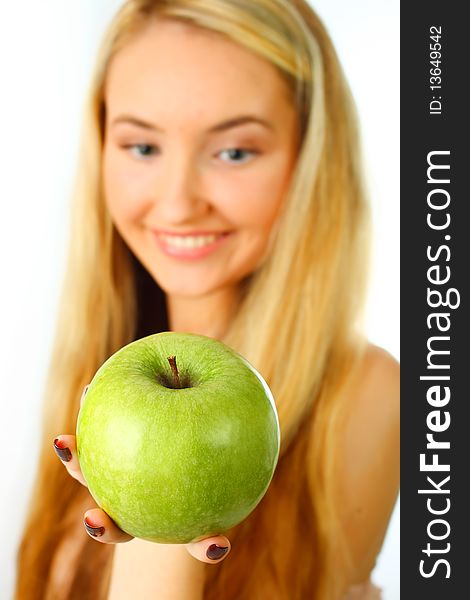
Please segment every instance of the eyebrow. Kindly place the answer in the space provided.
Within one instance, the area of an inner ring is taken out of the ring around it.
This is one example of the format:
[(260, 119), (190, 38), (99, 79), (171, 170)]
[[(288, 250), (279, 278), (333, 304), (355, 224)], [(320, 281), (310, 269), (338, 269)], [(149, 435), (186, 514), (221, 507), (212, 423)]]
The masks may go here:
[[(229, 119), (210, 127), (207, 131), (209, 133), (219, 132), (249, 123), (257, 123), (272, 131), (274, 130), (272, 123), (262, 118), (252, 115), (241, 115), (236, 117)], [(163, 132), (163, 130), (157, 126), (134, 116), (126, 114), (124, 114), (115, 118), (111, 123), (111, 125), (115, 125), (121, 123), (131, 124), (144, 129), (155, 131)]]

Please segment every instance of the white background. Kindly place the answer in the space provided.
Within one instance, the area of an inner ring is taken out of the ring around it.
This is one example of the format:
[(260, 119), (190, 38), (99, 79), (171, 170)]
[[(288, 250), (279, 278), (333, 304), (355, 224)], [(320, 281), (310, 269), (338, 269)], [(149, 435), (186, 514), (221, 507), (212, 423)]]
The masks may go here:
[[(0, 188), (1, 216), (0, 255), (1, 292), (0, 297), (0, 422), (3, 430), (0, 437), (2, 541), (0, 545), (0, 600), (9, 600), (13, 589), (14, 559), (37, 457), (39, 407), (48, 363), (64, 257), (69, 191), (75, 163), (82, 103), (99, 37), (121, 0), (54, 0), (11, 2), (1, 0), (2, 16), (0, 23), (0, 163), (1, 167)], [(399, 357), (399, 0), (311, 0), (332, 35), (359, 108), (375, 227), (374, 261), (367, 317), (369, 339)], [(384, 600), (397, 600), (399, 596), (399, 507), (398, 503), (374, 575), (375, 581), (384, 588)]]

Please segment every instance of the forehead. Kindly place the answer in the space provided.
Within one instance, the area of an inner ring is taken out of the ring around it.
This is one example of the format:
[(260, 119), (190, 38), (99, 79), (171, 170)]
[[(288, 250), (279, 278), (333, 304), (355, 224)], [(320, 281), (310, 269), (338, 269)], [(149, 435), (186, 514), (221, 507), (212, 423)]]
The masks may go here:
[(149, 111), (167, 112), (173, 115), (180, 113), (191, 114), (196, 118), (203, 118), (207, 114), (246, 110), (258, 110), (275, 113), (290, 103), (288, 87), (276, 68), (266, 60), (218, 33), (209, 31), (178, 21), (155, 19), (115, 55), (110, 64), (105, 84), (105, 97), (108, 110), (112, 112), (123, 110), (140, 110), (150, 117)]

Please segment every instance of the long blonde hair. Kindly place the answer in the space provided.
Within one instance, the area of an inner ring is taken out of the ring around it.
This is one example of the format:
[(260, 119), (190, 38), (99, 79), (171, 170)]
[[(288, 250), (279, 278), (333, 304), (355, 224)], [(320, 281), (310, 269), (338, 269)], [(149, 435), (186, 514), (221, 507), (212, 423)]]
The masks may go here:
[[(74, 193), (69, 252), (45, 397), (42, 446), (37, 477), (18, 558), (17, 600), (57, 598), (105, 598), (113, 548), (88, 539), (79, 517), (92, 503), (87, 491), (67, 475), (50, 446), (57, 433), (74, 432), (81, 391), (105, 359), (119, 348), (140, 336), (167, 328), (163, 293), (136, 261), (114, 227), (103, 201), (100, 171), (105, 119), (103, 92), (108, 66), (115, 53), (156, 16), (178, 19), (220, 33), (271, 62), (290, 85), (302, 128), (302, 143), (282, 212), (272, 233), (271, 253), (261, 267), (242, 282), (241, 304), (223, 340), (242, 354), (262, 373), (272, 389), (279, 412), (282, 442), (280, 462), (268, 493), (248, 519), (228, 533), (232, 543), (231, 557), (207, 571), (205, 598), (334, 598), (333, 553), (347, 550), (331, 501), (337, 423), (341, 414), (337, 396), (365, 347), (359, 326), (368, 268), (369, 214), (364, 190), (355, 109), (328, 33), (305, 0), (127, 0), (113, 20), (102, 43), (85, 113), (82, 148)], [(266, 544), (255, 553), (244, 551), (248, 544), (253, 548), (261, 538)], [(103, 574), (99, 587), (91, 574), (101, 567)]]

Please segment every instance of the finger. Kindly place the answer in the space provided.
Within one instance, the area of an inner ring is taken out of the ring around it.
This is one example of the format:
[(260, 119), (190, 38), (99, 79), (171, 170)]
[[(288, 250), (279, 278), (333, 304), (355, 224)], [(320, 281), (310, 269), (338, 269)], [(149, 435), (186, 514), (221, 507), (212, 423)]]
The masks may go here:
[(229, 553), (231, 548), (231, 545), (229, 541), (225, 536), (220, 535), (201, 540), (199, 541), (186, 544), (186, 548), (193, 557), (203, 562), (211, 564), (215, 564), (222, 561)]
[(69, 474), (83, 485), (87, 486), (86, 482), (81, 471), (76, 450), (76, 439), (74, 435), (67, 435), (63, 434), (55, 438), (53, 443), (55, 452), (61, 460), (66, 468)]
[(110, 544), (121, 543), (129, 541), (134, 538), (121, 530), (103, 510), (97, 508), (88, 510), (84, 516), (84, 525), (87, 532), (92, 538), (100, 542)]

